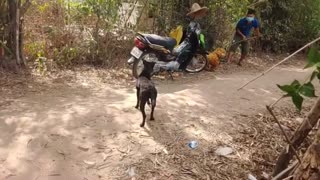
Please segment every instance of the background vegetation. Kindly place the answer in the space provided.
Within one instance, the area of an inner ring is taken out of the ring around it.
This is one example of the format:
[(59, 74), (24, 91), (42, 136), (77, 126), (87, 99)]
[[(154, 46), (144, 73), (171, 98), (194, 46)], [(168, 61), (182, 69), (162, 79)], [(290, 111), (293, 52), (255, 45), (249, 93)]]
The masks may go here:
[[(44, 70), (54, 67), (71, 67), (75, 64), (89, 63), (95, 65), (102, 65), (110, 67), (120, 67), (124, 64), (130, 50), (135, 32), (140, 31), (165, 35), (178, 25), (186, 25), (187, 21), (185, 15), (189, 10), (192, 3), (197, 2), (210, 8), (210, 14), (200, 22), (207, 38), (208, 50), (220, 47), (227, 48), (233, 33), (235, 24), (239, 19), (244, 16), (248, 7), (252, 7), (258, 10), (258, 15), (264, 36), (255, 44), (254, 49), (258, 51), (277, 53), (293, 51), (318, 35), (320, 27), (320, 0), (307, 0), (302, 2), (297, 0), (286, 0), (282, 1), (270, 0), (245, 0), (241, 1), (233, 0), (196, 1), (192, 0), (85, 0), (21, 0), (0, 0), (0, 13), (0, 37), (1, 49), (4, 53), (7, 60), (3, 56), (0, 62), (3, 67), (11, 67), (9, 61), (21, 66), (27, 63)], [(15, 38), (15, 34), (20, 34), (20, 38)], [(18, 22), (15, 15), (19, 15)], [(20, 49), (20, 54), (16, 49)], [(19, 40), (21, 43), (14, 42)]]

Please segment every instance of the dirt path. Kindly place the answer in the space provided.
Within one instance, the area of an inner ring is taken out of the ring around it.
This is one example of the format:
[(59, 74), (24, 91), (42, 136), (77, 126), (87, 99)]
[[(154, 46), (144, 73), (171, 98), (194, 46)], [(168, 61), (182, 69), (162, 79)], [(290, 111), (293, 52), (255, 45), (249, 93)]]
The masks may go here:
[[(226, 144), (236, 149), (239, 156), (233, 157), (249, 161), (250, 150), (236, 148), (232, 139), (238, 132), (240, 127), (249, 122), (237, 117), (244, 117), (263, 110), (265, 105), (272, 102), (278, 98), (280, 94), (275, 85), (290, 82), (294, 78), (303, 79), (306, 73), (296, 69), (277, 69), (242, 91), (235, 90), (256, 74), (240, 72), (230, 75), (219, 75), (214, 78), (192, 82), (182, 83), (178, 81), (164, 83), (157, 82), (159, 97), (155, 115), (156, 121), (148, 122), (145, 129), (140, 129), (141, 116), (140, 112), (133, 108), (136, 101), (134, 88), (113, 88), (109, 86), (92, 87), (86, 84), (75, 86), (68, 86), (64, 84), (57, 84), (49, 90), (38, 93), (29, 93), (25, 96), (15, 100), (6, 106), (2, 106), (0, 110), (0, 179), (20, 180), (85, 180), (108, 179), (128, 179), (133, 176), (143, 180), (154, 176), (154, 179), (178, 179), (178, 174), (186, 171), (179, 168), (167, 166), (165, 161), (158, 162), (156, 157), (165, 156), (181, 157), (181, 153), (175, 151), (175, 146), (182, 143), (181, 150), (187, 152), (183, 156), (191, 156), (203, 153), (222, 144)], [(200, 143), (199, 150), (190, 150), (186, 144), (191, 140), (196, 140)], [(147, 172), (140, 166), (151, 164), (157, 172)], [(192, 175), (186, 173), (186, 179), (193, 179)], [(146, 162), (149, 157), (150, 163)], [(150, 173), (150, 177), (145, 175)]]

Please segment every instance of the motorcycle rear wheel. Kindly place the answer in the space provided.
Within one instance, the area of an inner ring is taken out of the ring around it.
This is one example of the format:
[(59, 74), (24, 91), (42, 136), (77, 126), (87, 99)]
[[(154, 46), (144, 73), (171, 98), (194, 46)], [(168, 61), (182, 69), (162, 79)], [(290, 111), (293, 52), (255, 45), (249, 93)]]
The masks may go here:
[(132, 71), (133, 76), (137, 79), (142, 71), (144, 67), (143, 63), (142, 58), (138, 58), (140, 59), (135, 59), (133, 64)]
[[(143, 61), (151, 62), (150, 61), (150, 59), (153, 63), (154, 59), (152, 58), (156, 58), (154, 53), (150, 52), (147, 52), (143, 54), (142, 55), (139, 59), (135, 59), (133, 64), (132, 71), (133, 76), (137, 79), (143, 70), (144, 69), (144, 65)], [(153, 72), (152, 73), (153, 75)]]
[(195, 54), (195, 56), (194, 56), (189, 64), (186, 69), (186, 72), (191, 73), (198, 73), (204, 70), (208, 64), (208, 60), (206, 54)]

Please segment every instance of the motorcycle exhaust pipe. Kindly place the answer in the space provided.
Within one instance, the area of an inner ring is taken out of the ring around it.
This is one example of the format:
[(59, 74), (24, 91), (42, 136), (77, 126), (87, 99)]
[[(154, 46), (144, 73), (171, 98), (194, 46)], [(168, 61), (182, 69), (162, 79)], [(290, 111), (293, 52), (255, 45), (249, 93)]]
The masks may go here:
[(135, 57), (132, 56), (127, 62), (129, 65), (133, 64), (135, 60)]

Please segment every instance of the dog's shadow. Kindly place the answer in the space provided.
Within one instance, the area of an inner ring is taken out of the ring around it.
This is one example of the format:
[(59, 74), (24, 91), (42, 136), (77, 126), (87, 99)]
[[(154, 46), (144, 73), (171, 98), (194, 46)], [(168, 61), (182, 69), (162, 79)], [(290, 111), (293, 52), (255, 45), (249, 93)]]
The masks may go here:
[(172, 144), (173, 145), (179, 141), (188, 139), (188, 136), (184, 133), (183, 129), (177, 122), (173, 121), (169, 114), (165, 111), (158, 109), (155, 113), (155, 120), (151, 121), (149, 119), (146, 121), (146, 125), (147, 125), (144, 129), (144, 131), (158, 143), (162, 145), (167, 148), (172, 147)]

